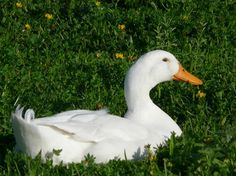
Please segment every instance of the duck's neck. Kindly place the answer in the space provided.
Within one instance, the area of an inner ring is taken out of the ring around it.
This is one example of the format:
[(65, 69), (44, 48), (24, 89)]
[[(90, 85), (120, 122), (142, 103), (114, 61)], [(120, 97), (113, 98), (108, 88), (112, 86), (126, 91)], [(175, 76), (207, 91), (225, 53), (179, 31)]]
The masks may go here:
[[(166, 114), (161, 109), (154, 104), (149, 95), (150, 90), (143, 86), (139, 87), (133, 87), (133, 85), (126, 85), (125, 88), (125, 95), (126, 101), (128, 108), (128, 110), (125, 116), (126, 118), (141, 122), (149, 120), (147, 121), (157, 120), (158, 115), (159, 114)], [(155, 113), (156, 115), (157, 117), (155, 117)]]
[(140, 59), (131, 67), (127, 74), (125, 78), (125, 87), (124, 85), (125, 93), (125, 97), (128, 108), (128, 111), (136, 111), (134, 110), (141, 108), (145, 103), (145, 105), (149, 105), (153, 104), (152, 100), (150, 99), (149, 94), (150, 90), (156, 85), (150, 85), (150, 82), (147, 81), (150, 80), (146, 78), (148, 74), (147, 71), (149, 69), (145, 69), (143, 68), (148, 67), (147, 64)]
[(144, 108), (148, 106), (155, 106), (155, 105), (151, 99), (149, 95), (150, 90), (141, 89), (143, 88), (139, 89), (138, 87), (125, 87), (125, 96), (128, 109), (128, 111), (136, 111)]
[(158, 123), (158, 119), (159, 119), (166, 116), (169, 118), (167, 114), (154, 104), (149, 95), (151, 89), (153, 88), (154, 84), (151, 85), (150, 83), (146, 82), (145, 78), (135, 75), (137, 76), (132, 76), (132, 72), (127, 75), (127, 76), (125, 80), (125, 96), (128, 109), (127, 113), (125, 115), (126, 118), (143, 123), (144, 122), (152, 123), (153, 122)]
[(125, 88), (125, 95), (128, 108), (128, 111), (126, 112), (125, 117), (126, 118), (140, 124), (140, 125), (148, 127), (148, 129), (154, 129), (158, 130), (159, 134), (164, 136), (165, 137), (170, 137), (171, 133), (175, 132), (176, 135), (180, 135), (182, 132), (181, 130), (174, 120), (166, 113), (160, 108), (154, 104), (149, 95), (150, 90), (148, 89), (143, 89), (143, 86), (141, 86), (141, 90), (137, 87), (132, 87), (132, 86), (128, 84)]

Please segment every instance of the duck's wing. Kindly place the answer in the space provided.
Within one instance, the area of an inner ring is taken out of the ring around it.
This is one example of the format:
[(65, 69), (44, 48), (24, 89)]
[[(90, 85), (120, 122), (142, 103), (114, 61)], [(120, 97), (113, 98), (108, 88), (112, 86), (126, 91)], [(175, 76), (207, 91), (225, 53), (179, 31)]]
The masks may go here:
[(26, 122), (36, 128), (42, 126), (50, 128), (64, 136), (68, 137), (81, 142), (96, 143), (103, 140), (110, 139), (117, 139), (125, 141), (132, 141), (144, 139), (148, 136), (148, 130), (142, 126), (139, 125), (127, 119), (112, 115), (109, 114), (107, 110), (90, 111), (88, 110), (76, 110), (63, 112), (50, 117), (42, 118), (35, 118), (34, 111), (31, 109), (26, 110), (25, 114), (23, 116), (23, 108), (18, 107), (13, 115), (13, 122), (15, 118), (16, 119)]
[[(120, 117), (108, 114), (106, 110), (101, 110), (97, 111), (89, 111), (81, 113), (79, 111), (65, 121), (56, 121), (56, 120), (48, 122), (42, 121), (37, 125), (47, 126), (69, 137), (79, 141), (88, 142), (94, 142), (94, 143), (111, 138), (119, 138), (119, 140), (130, 141), (143, 139), (148, 136), (148, 130), (145, 128), (137, 124), (135, 124), (131, 121)], [(57, 117), (52, 117), (55, 118)]]
[(54, 129), (63, 134), (67, 135), (75, 140), (86, 142), (91, 142), (96, 143), (108, 139), (116, 139), (126, 141), (131, 141), (145, 139), (148, 135), (148, 130), (140, 125), (134, 124), (129, 120), (115, 116), (107, 114), (102, 114), (104, 115), (93, 113), (95, 114), (90, 114), (78, 116), (72, 118), (65, 122), (47, 123), (40, 123), (39, 125), (47, 126)]

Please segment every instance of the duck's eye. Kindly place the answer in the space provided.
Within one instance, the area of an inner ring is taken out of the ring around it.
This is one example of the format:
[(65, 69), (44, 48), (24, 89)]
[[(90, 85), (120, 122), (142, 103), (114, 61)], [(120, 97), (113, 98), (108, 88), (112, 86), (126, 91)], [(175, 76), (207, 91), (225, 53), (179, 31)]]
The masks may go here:
[(167, 58), (163, 58), (162, 61), (167, 62), (170, 60)]

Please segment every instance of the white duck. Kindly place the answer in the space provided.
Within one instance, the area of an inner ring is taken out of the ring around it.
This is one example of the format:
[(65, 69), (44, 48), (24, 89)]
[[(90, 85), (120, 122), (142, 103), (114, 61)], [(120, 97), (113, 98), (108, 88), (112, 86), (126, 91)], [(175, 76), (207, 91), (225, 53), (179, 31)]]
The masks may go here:
[[(90, 154), (96, 157), (95, 162), (106, 162), (117, 157), (121, 159), (135, 159), (142, 158), (145, 154), (145, 145), (149, 144), (153, 147), (164, 143), (170, 136), (173, 131), (178, 137), (182, 132), (180, 128), (173, 119), (152, 102), (149, 96), (150, 90), (159, 83), (173, 79), (185, 81), (195, 85), (201, 85), (202, 81), (196, 77), (185, 71), (178, 61), (171, 53), (161, 50), (155, 50), (143, 55), (130, 69), (125, 80), (125, 96), (128, 107), (128, 110), (124, 118), (109, 114), (106, 110), (91, 111), (89, 110), (75, 110), (63, 112), (50, 117), (40, 118), (35, 119), (34, 110), (28, 109), (23, 116), (23, 108), (17, 107), (16, 111), (12, 114), (13, 128), (16, 141), (16, 148), (34, 158), (40, 152), (43, 160), (51, 158), (56, 165), (62, 161), (64, 163), (79, 162), (84, 159), (85, 155)], [(59, 155), (54, 152), (59, 149)]]

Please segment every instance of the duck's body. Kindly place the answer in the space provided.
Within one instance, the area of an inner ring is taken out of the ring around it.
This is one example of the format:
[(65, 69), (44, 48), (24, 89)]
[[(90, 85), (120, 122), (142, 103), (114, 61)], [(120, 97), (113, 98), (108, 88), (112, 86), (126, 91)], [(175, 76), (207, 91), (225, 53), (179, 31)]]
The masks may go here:
[[(125, 95), (128, 107), (128, 110), (124, 118), (109, 114), (106, 110), (91, 111), (87, 110), (77, 110), (60, 113), (50, 117), (34, 119), (34, 110), (27, 110), (23, 118), (22, 109), (18, 107), (12, 116), (13, 120), (13, 126), (17, 149), (24, 152), (34, 158), (40, 152), (43, 159), (52, 158), (55, 165), (62, 161), (63, 163), (78, 162), (84, 159), (84, 155), (91, 154), (96, 157), (96, 162), (105, 162), (116, 157), (123, 159), (135, 159), (142, 158), (145, 154), (144, 146), (148, 144), (154, 147), (164, 143), (170, 136), (173, 131), (177, 135), (181, 135), (181, 130), (174, 120), (173, 120), (163, 111), (153, 103), (149, 96), (150, 90), (158, 83), (172, 79), (172, 78), (179, 79), (198, 85), (203, 84), (200, 80), (191, 75), (186, 78), (179, 74), (183, 70), (174, 56), (168, 52), (157, 50), (143, 55), (131, 68), (128, 73), (125, 80)], [(57, 154), (56, 150), (60, 153)]]
[[(127, 159), (136, 159), (140, 158), (145, 154), (143, 147), (147, 144), (153, 144), (155, 147), (158, 140), (158, 144), (164, 141), (164, 137), (158, 134), (158, 128), (156, 131), (152, 128), (149, 129), (128, 119), (108, 114), (105, 110), (95, 111), (89, 111), (83, 110), (71, 111), (60, 113), (50, 117), (34, 119), (34, 115), (32, 110), (26, 110), (26, 118), (22, 118), (22, 114), (23, 108), (15, 110), (17, 111), (13, 116), (14, 120), (13, 121), (14, 132), (17, 144), (16, 148), (24, 152), (33, 157), (37, 155), (41, 151), (42, 158), (53, 158), (55, 165), (61, 161), (65, 163), (72, 162), (80, 162), (88, 152), (96, 157), (96, 162), (105, 162), (116, 157), (123, 159), (126, 155)], [(53, 154), (53, 150), (62, 150), (58, 156)]]

